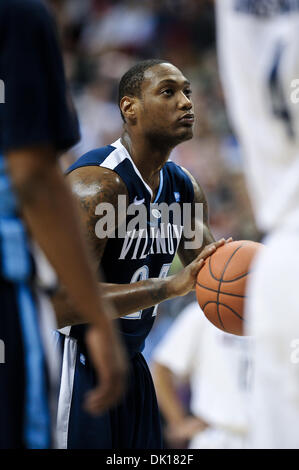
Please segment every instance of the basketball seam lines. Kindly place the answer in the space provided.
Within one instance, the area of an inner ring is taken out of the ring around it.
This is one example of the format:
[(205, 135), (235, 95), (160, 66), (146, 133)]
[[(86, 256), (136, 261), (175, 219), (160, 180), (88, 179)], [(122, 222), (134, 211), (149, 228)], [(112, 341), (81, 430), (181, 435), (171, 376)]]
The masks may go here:
[(227, 331), (226, 328), (225, 328), (220, 315), (219, 308), (219, 298), (220, 294), (221, 280), (219, 283), (217, 294), (216, 307), (217, 305), (217, 315), (220, 322), (220, 323), (225, 331)]
[[(245, 277), (249, 274), (250, 274), (250, 271), (249, 271), (245, 273), (236, 278), (230, 280), (226, 280), (222, 279), (221, 282), (224, 283), (230, 283), (241, 279)], [(211, 276), (212, 276), (214, 280), (219, 281), (221, 280), (219, 279), (217, 279), (211, 272)]]
[[(231, 255), (227, 261), (224, 267), (223, 271), (219, 280), (219, 283), (217, 295), (217, 314), (220, 322), (224, 330), (227, 331), (223, 324), (220, 314), (219, 310), (219, 306), (220, 304), (219, 299), (221, 291), (221, 285), (226, 269), (235, 253), (244, 245), (242, 245), (236, 249)], [(210, 274), (213, 276), (211, 269), (211, 256), (209, 259), (209, 266)]]
[[(227, 292), (221, 292), (221, 294), (226, 295), (232, 296), (240, 298), (247, 298), (247, 296), (235, 294)], [(214, 292), (218, 293), (218, 290), (210, 288), (207, 287), (203, 285), (198, 282), (197, 281), (197, 285), (204, 289)]]
[[(220, 305), (225, 307), (232, 311), (232, 313), (233, 313), (241, 320), (245, 322), (247, 321), (242, 317), (228, 305), (227, 305), (223, 303), (219, 303)], [(217, 301), (209, 301), (205, 303), (202, 309), (203, 311), (205, 307), (207, 306), (205, 305), (212, 304), (217, 304)], [(224, 326), (223, 328), (225, 329)]]

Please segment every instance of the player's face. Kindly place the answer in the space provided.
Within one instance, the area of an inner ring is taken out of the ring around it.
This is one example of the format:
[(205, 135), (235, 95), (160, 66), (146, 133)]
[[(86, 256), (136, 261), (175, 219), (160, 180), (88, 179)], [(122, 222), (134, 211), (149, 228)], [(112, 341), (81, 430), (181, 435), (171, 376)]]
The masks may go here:
[(184, 76), (181, 71), (174, 66), (166, 63), (154, 66), (145, 71), (142, 89), (142, 96), (139, 107), (137, 121), (145, 135), (169, 143), (176, 144), (192, 138), (194, 121), (193, 106), (192, 102), (190, 98), (191, 94), (190, 82)]

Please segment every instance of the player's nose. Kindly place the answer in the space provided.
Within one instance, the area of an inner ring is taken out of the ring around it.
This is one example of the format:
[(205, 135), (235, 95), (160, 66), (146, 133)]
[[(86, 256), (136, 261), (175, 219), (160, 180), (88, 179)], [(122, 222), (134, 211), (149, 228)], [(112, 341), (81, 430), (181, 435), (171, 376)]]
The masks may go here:
[(190, 110), (193, 106), (193, 104), (190, 98), (183, 93), (180, 93), (179, 101), (178, 103), (179, 109), (183, 109)]

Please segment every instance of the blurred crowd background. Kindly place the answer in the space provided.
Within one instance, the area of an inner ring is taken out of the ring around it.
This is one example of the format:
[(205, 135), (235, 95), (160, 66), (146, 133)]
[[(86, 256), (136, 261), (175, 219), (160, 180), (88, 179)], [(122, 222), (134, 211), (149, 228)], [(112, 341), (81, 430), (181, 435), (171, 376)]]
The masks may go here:
[[(192, 140), (180, 145), (174, 150), (171, 159), (189, 169), (204, 188), (209, 203), (210, 225), (216, 238), (232, 236), (235, 240), (240, 239), (259, 240), (260, 236), (255, 227), (243, 174), (242, 157), (238, 143), (234, 136), (227, 119), (217, 65), (214, 5), (212, 0), (51, 0), (50, 4), (54, 8), (58, 21), (67, 76), (79, 116), (82, 138), (79, 144), (62, 158), (64, 168), (88, 150), (111, 143), (121, 135), (122, 123), (117, 103), (118, 79), (137, 61), (150, 58), (162, 58), (179, 67), (191, 82), (196, 116), (195, 134)], [(161, 303), (155, 326), (147, 342), (145, 355), (150, 362), (152, 350), (173, 320), (192, 297)], [(180, 268), (176, 259), (173, 270)]]

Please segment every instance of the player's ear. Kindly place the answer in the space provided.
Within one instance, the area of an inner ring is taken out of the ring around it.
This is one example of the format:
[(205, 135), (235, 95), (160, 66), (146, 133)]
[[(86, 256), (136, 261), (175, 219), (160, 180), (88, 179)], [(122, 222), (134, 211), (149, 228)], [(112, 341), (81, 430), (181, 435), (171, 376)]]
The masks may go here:
[(123, 115), (126, 121), (133, 123), (137, 122), (136, 121), (136, 98), (134, 97), (125, 96), (121, 99), (120, 104), (120, 108)]

